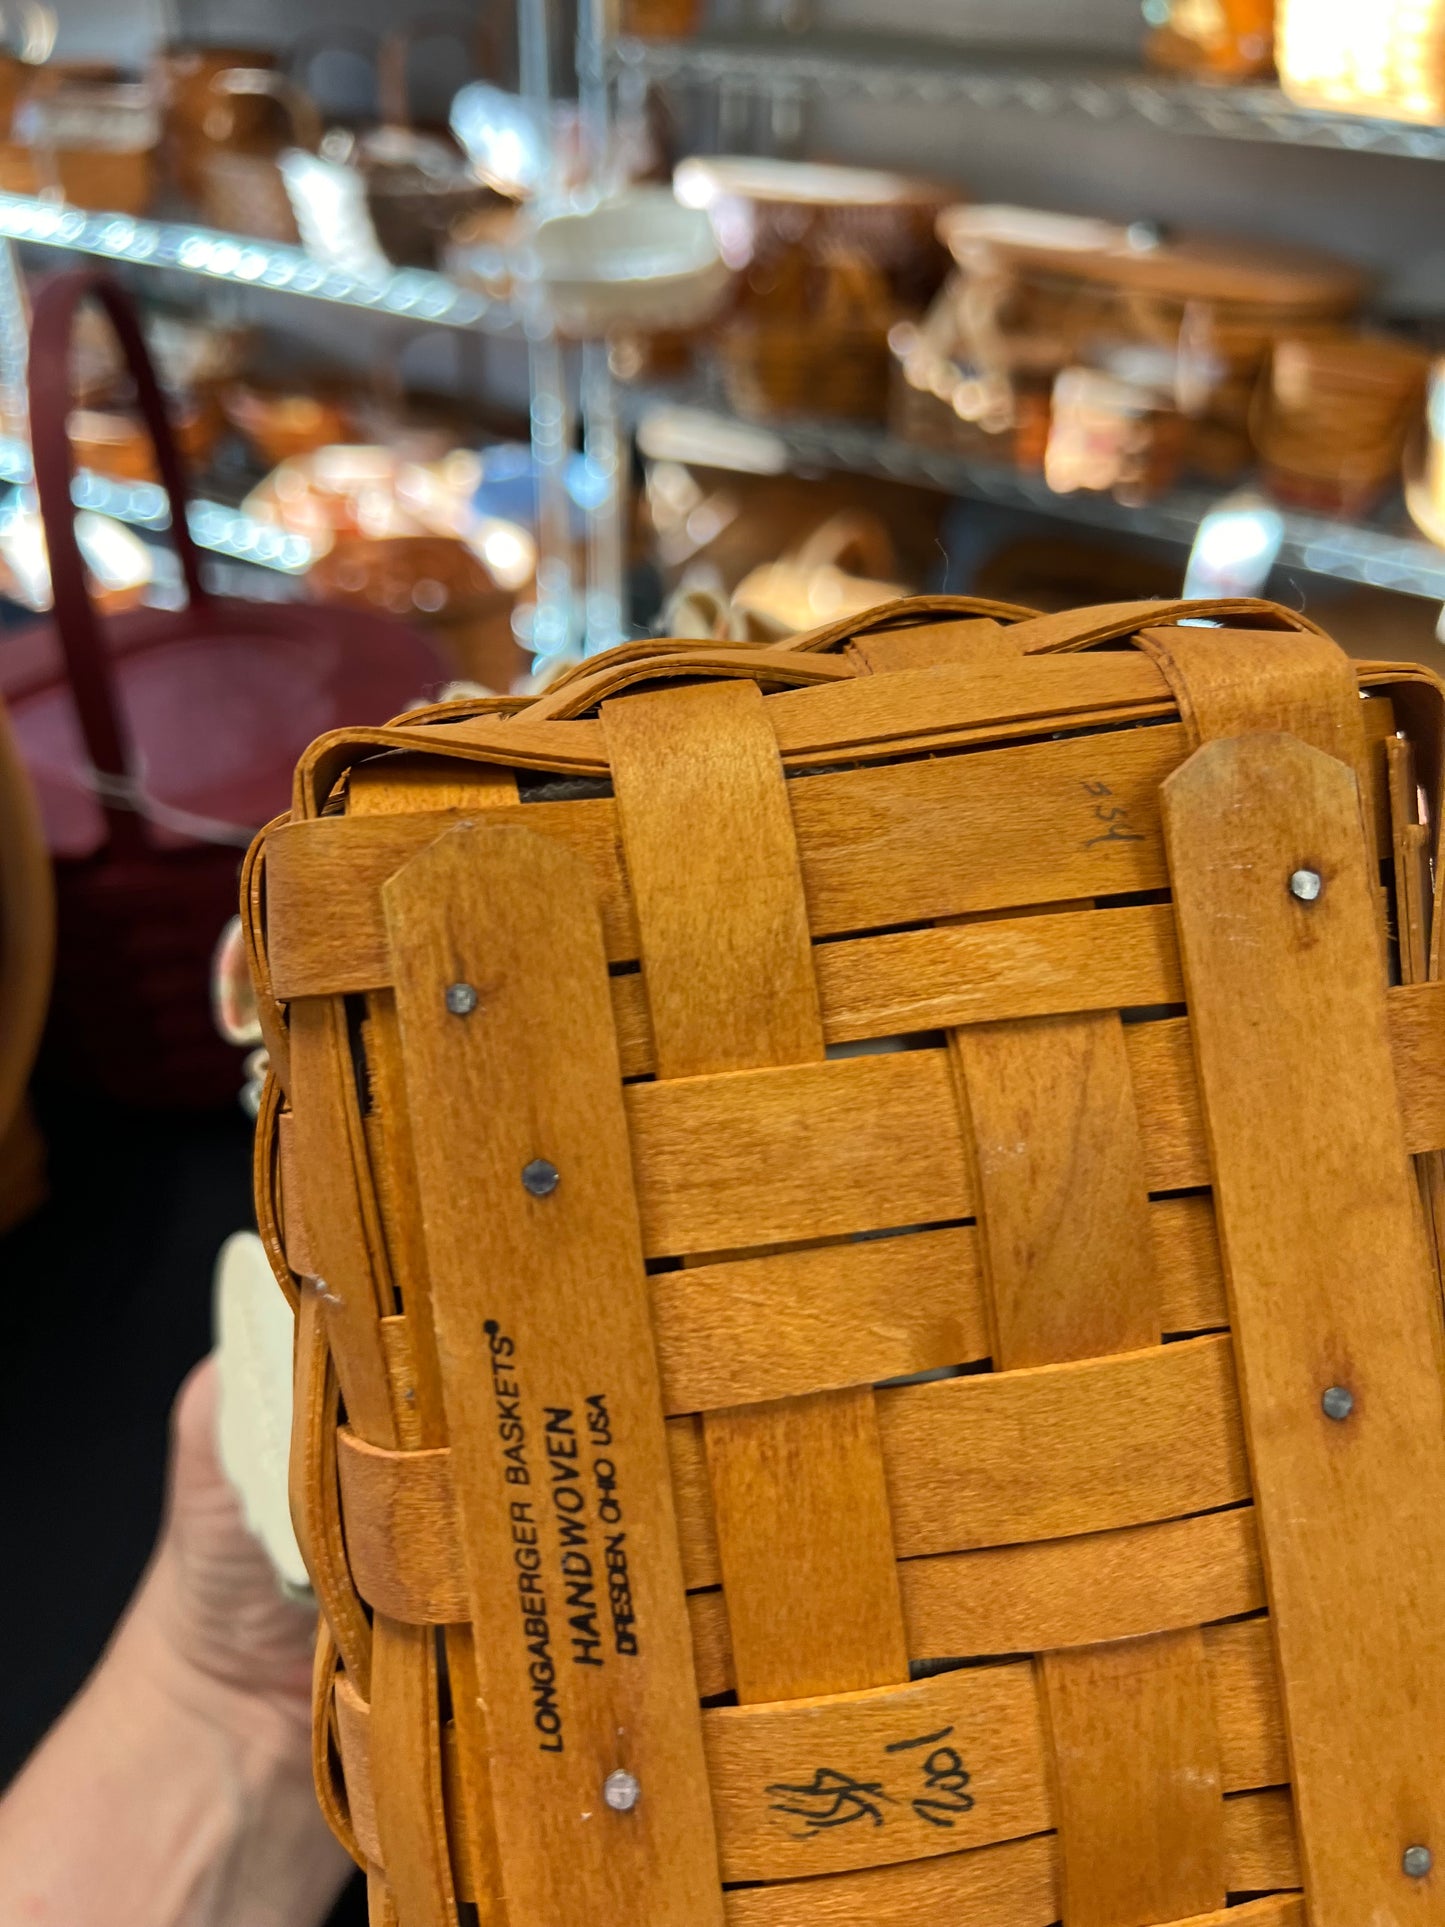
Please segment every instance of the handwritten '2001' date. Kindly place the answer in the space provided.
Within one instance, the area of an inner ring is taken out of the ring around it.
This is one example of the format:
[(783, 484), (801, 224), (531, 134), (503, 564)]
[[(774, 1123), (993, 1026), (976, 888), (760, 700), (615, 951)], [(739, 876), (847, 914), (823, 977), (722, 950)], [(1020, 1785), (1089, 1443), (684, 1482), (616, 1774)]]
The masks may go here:
[(972, 1779), (957, 1748), (948, 1744), (955, 1730), (951, 1725), (940, 1731), (894, 1742), (884, 1747), (885, 1761), (893, 1756), (922, 1755), (910, 1762), (919, 1777), (899, 1792), (889, 1791), (888, 1766), (883, 1764), (878, 1777), (865, 1779), (831, 1767), (817, 1766), (810, 1781), (797, 1783), (777, 1782), (767, 1786), (771, 1811), (780, 1814), (795, 1838), (806, 1839), (856, 1823), (879, 1827), (908, 1808), (929, 1825), (950, 1830), (976, 1803), (968, 1789)]

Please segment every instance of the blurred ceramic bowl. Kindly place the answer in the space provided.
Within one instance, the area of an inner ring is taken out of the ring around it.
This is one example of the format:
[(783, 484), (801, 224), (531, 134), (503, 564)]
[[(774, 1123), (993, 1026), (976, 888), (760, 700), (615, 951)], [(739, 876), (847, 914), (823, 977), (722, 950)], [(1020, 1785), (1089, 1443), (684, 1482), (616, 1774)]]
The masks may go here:
[(715, 310), (730, 282), (731, 271), (721, 257), (711, 221), (702, 209), (684, 206), (668, 188), (629, 190), (588, 210), (556, 215), (540, 222), (532, 237), (539, 273), (559, 326), (570, 335), (596, 336), (618, 328), (641, 331), (698, 327)]

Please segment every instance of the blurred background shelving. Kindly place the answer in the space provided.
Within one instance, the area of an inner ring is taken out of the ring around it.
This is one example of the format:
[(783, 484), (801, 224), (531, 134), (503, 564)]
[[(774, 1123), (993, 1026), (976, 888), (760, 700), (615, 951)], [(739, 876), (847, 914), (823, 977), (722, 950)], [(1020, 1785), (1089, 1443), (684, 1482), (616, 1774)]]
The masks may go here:
[(1142, 125), (1157, 132), (1426, 160), (1445, 160), (1445, 129), (1373, 116), (1299, 108), (1271, 83), (1203, 83), (1102, 59), (1087, 49), (983, 52), (958, 39), (815, 30), (790, 33), (754, 29), (676, 39), (620, 38), (612, 55), (618, 78), (646, 84), (683, 83), (762, 95), (853, 97), (866, 102), (961, 106), (991, 112), (1077, 116), (1086, 121)]

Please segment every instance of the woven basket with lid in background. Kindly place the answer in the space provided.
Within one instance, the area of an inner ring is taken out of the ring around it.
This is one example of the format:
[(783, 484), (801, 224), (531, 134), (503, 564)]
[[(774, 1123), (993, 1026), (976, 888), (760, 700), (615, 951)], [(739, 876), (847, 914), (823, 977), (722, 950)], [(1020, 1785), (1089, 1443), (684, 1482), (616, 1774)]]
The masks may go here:
[(1254, 245), (1205, 234), (1174, 233), (1028, 208), (982, 205), (948, 209), (938, 221), (956, 268), (919, 329), (894, 332), (901, 363), (894, 398), (894, 426), (905, 435), (977, 452), (987, 437), (1024, 467), (1040, 460), (1055, 379), (1072, 368), (1099, 369), (1144, 390), (1160, 388), (1185, 421), (1187, 466), (1221, 481), (1235, 477), (1249, 461), (1248, 413), (1271, 347), (1283, 337), (1307, 341), (1337, 330), (1359, 305), (1366, 281), (1354, 268), (1314, 252)]
[(1445, 1005), (1430, 879), (1445, 747), (1441, 684), (1417, 667), (1351, 663), (1303, 617), (1261, 602), (1124, 604), (1043, 617), (999, 603), (907, 601), (770, 648), (646, 642), (588, 664), (537, 701), (453, 705), (321, 739), (299, 769), (292, 814), (254, 847), (244, 895), (273, 1070), (258, 1137), (260, 1222), (299, 1318), (292, 1506), (324, 1614), (316, 1674), (316, 1768), (326, 1814), (370, 1876), (373, 1921), (409, 1927), (888, 1927), (932, 1919), (1015, 1927), (1134, 1927), (1230, 1914), (1238, 1926), (1398, 1927), (1445, 1920), (1445, 1462), (1437, 1265), (1445, 1120)]

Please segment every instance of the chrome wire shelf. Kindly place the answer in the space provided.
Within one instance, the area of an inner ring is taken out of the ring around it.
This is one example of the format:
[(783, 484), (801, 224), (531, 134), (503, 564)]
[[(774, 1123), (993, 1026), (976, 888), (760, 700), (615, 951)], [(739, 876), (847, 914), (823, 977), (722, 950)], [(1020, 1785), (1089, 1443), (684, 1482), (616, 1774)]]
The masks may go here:
[[(197, 498), (189, 503), (188, 526), (197, 546), (229, 561), (250, 563), (289, 576), (303, 575), (313, 559), (311, 546), (304, 538), (258, 521), (223, 503)], [(137, 528), (157, 532), (170, 527), (170, 503), (165, 491), (155, 483), (122, 481), (82, 469), (75, 477), (71, 495), (77, 507), (103, 514)], [(30, 450), (24, 442), (7, 438), (0, 441), (0, 484), (25, 487), (33, 478)]]
[(154, 221), (124, 215), (88, 212), (41, 198), (0, 193), (0, 239), (72, 251), (108, 260), (179, 271), (233, 286), (274, 291), (418, 322), (499, 332), (514, 324), (511, 309), (436, 272), (403, 268), (373, 282), (348, 275), (317, 260), (300, 247), (249, 239), (186, 223)]
[(885, 101), (907, 100), (1054, 115), (1068, 113), (1099, 123), (1142, 122), (1164, 132), (1430, 160), (1445, 160), (1445, 128), (1299, 108), (1272, 85), (1204, 84), (1099, 61), (1085, 55), (980, 51), (954, 42), (844, 33), (753, 34), (670, 40), (621, 39), (614, 46), (615, 69), (657, 82), (695, 82), (767, 93), (825, 92)]
[[(1203, 488), (1184, 488), (1136, 507), (1094, 493), (1055, 494), (1039, 476), (908, 443), (872, 426), (799, 419), (745, 425), (709, 406), (707, 393), (638, 388), (626, 392), (627, 411), (645, 446), (669, 411), (677, 429), (668, 449), (680, 459), (690, 434), (706, 442), (708, 463), (768, 472), (842, 472), (872, 475), (923, 485), (966, 499), (1037, 512), (1067, 522), (1191, 546), (1204, 516), (1218, 506), (1222, 497)], [(1379, 526), (1286, 511), (1278, 566), (1437, 601), (1445, 601), (1445, 552), (1420, 537)]]

